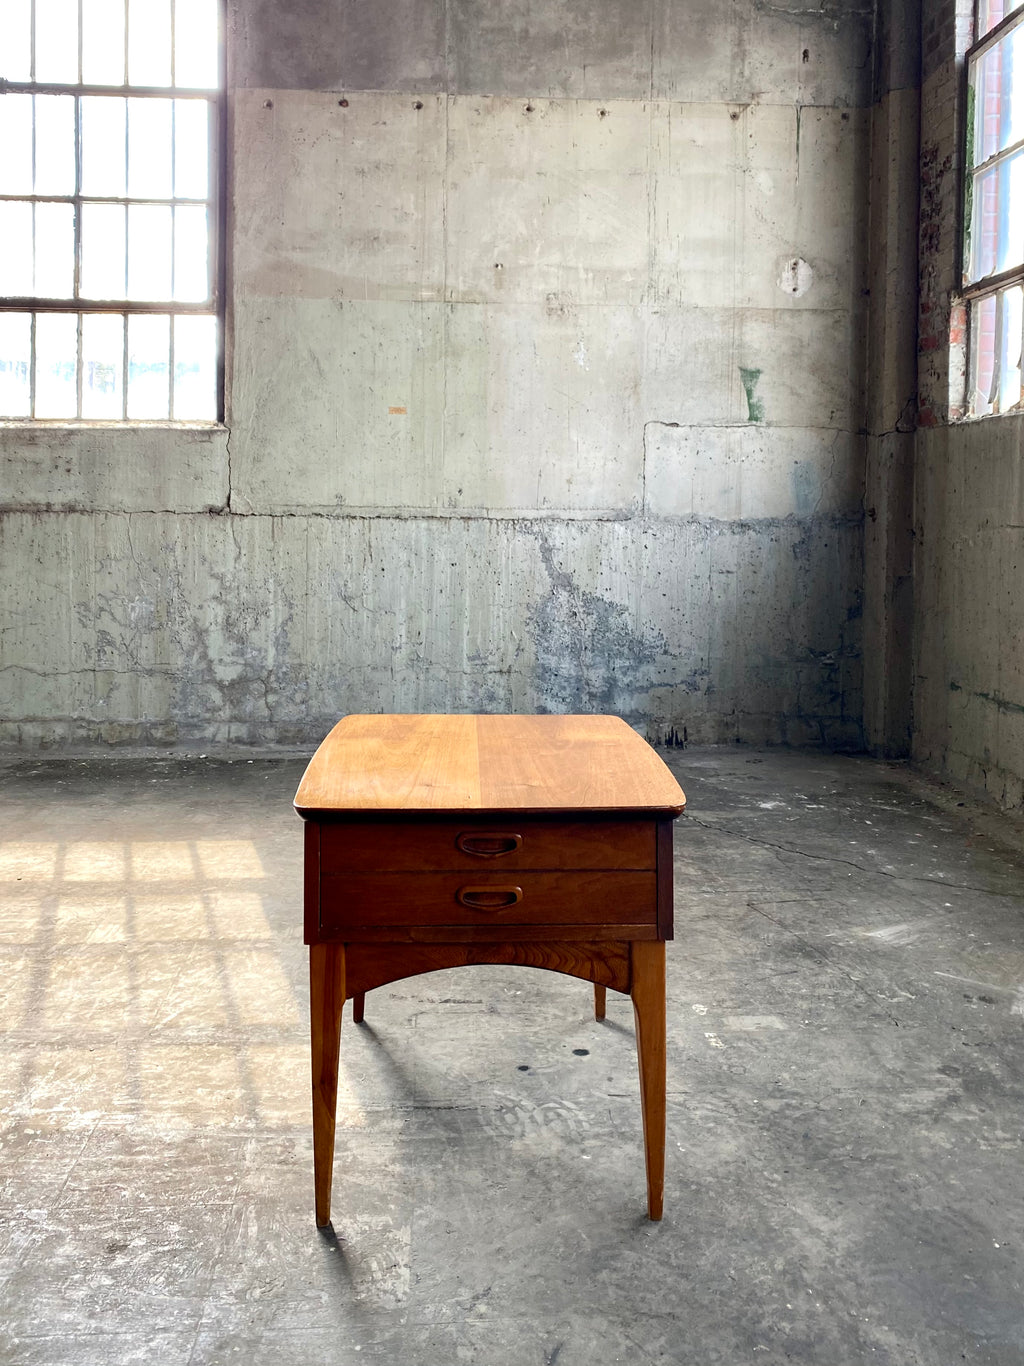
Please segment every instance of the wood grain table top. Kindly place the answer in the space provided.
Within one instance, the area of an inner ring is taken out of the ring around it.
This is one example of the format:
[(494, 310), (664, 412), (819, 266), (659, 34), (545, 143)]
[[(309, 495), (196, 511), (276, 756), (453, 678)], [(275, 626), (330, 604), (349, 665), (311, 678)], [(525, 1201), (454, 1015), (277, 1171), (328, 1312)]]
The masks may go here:
[(332, 729), (311, 760), (295, 797), (295, 808), (305, 818), (358, 812), (415, 813), (523, 812), (530, 813), (635, 811), (679, 815), (686, 799), (674, 777), (652, 748), (619, 717), (596, 715), (384, 715), (347, 715)]

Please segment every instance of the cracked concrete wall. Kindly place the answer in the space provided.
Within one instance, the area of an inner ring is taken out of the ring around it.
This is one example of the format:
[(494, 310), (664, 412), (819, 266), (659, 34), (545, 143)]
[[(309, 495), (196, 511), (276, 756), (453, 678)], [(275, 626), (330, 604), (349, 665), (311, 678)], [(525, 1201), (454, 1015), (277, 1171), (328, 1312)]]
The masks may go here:
[(311, 743), (346, 710), (610, 710), (653, 736), (860, 745), (866, 234), (873, 13), (853, 0), (785, 7), (757, 0), (683, 7), (670, 0), (477, 5), (469, 0), (309, 0), (286, 7), (263, 0), (230, 9), (232, 370), (226, 431), (0, 431), (5, 476), (4, 581), (11, 584), (0, 669), (0, 736), (20, 742)]

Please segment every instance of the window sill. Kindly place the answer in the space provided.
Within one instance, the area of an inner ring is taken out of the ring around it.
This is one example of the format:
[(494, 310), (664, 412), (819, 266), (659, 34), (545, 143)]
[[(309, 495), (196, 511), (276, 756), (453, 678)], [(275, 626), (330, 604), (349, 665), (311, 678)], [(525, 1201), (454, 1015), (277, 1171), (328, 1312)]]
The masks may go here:
[(83, 433), (109, 433), (114, 432), (128, 434), (142, 432), (165, 431), (172, 433), (185, 433), (212, 438), (229, 433), (229, 429), (225, 423), (198, 421), (138, 420), (116, 421), (65, 419), (1, 418), (0, 423), (0, 432), (10, 431), (27, 434), (36, 433), (49, 436), (66, 432)]

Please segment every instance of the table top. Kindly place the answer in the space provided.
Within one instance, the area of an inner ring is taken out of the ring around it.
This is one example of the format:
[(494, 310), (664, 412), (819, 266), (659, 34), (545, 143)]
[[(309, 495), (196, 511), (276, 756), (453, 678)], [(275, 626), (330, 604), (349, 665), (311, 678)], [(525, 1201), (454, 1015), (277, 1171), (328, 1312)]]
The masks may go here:
[(304, 817), (361, 812), (386, 813), (516, 812), (542, 814), (565, 812), (647, 812), (676, 817), (685, 807), (685, 796), (665, 764), (650, 746), (618, 717), (597, 715), (350, 715), (339, 721), (314, 754), (295, 796), (295, 808)]

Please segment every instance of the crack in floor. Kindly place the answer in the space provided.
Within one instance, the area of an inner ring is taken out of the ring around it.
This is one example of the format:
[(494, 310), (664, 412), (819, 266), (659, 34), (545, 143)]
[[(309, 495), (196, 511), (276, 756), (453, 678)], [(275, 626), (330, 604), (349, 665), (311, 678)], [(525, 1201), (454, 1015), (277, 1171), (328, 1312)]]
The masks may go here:
[(754, 901), (749, 900), (745, 903), (749, 909), (762, 917), (799, 943), (808, 953), (820, 962), (835, 970), (871, 1002), (874, 1007), (896, 1027), (900, 1027), (900, 1020), (864, 985), (863, 981), (852, 975), (826, 951), (820, 948), (783, 922), (772, 916)]
[(891, 872), (881, 868), (868, 866), (836, 855), (819, 854), (752, 836), (727, 826), (705, 822), (687, 813), (680, 819), (711, 832), (729, 835), (760, 847), (791, 854), (811, 860), (841, 864), (865, 873), (884, 877), (897, 882), (923, 882), (953, 890), (972, 891), (994, 896), (1024, 901), (1024, 896), (1018, 891), (998, 891), (988, 886), (950, 881), (940, 877)]

